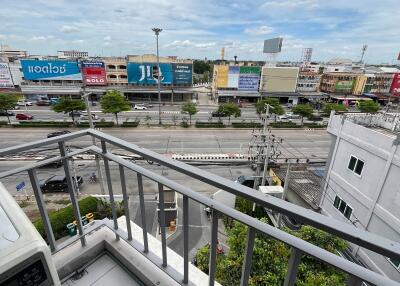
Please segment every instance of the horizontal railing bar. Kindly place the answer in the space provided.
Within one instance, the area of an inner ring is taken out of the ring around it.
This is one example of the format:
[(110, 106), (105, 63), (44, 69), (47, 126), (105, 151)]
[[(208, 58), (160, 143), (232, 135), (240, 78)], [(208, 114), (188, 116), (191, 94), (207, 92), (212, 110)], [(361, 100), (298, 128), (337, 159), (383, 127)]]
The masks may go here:
[(87, 130), (83, 130), (54, 137), (35, 141), (32, 143), (27, 143), (16, 146), (0, 149), (0, 157), (29, 150), (40, 147), (60, 142), (64, 141), (68, 141), (74, 139), (87, 135), (90, 129), (85, 129)]
[(182, 173), (197, 179), (203, 182), (234, 194), (248, 199), (258, 204), (294, 218), (297, 220), (343, 238), (346, 240), (388, 257), (400, 259), (400, 243), (389, 240), (380, 236), (355, 227), (296, 205), (272, 196), (267, 196), (255, 190), (187, 164), (169, 158), (147, 149), (141, 148), (136, 145), (103, 133), (96, 130), (88, 130), (88, 133), (109, 143), (122, 149), (128, 150), (145, 158)]
[(39, 168), (46, 165), (50, 163), (53, 163), (61, 160), (65, 158), (69, 158), (76, 155), (89, 152), (91, 149), (91, 147), (87, 147), (82, 149), (81, 149), (67, 153), (65, 157), (60, 156), (56, 156), (48, 159), (36, 162), (26, 165), (22, 167), (16, 168), (15, 169), (3, 172), (0, 173), (0, 179), (23, 172), (30, 170), (30, 169)]
[(288, 245), (298, 249), (304, 252), (345, 272), (358, 277), (364, 281), (377, 285), (400, 285), (400, 284), (372, 271), (365, 268), (323, 249), (263, 222), (238, 211), (203, 195), (198, 193), (187, 187), (183, 186), (164, 177), (135, 164), (110, 153), (102, 153), (101, 149), (93, 146), (92, 151), (113, 161), (126, 167), (126, 168), (141, 174), (146, 177), (182, 194), (202, 204), (214, 209), (267, 235), (283, 242)]

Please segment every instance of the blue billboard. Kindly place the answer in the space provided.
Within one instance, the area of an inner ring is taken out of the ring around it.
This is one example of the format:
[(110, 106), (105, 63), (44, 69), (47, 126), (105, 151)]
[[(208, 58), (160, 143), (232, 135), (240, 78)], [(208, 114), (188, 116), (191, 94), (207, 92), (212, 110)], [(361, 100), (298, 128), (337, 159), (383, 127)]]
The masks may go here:
[(157, 80), (158, 74), (160, 74), (161, 84), (173, 84), (173, 76), (172, 65), (168, 63), (160, 63), (160, 72), (158, 72), (158, 68), (157, 63), (131, 63), (129, 62), (127, 66), (128, 79), (128, 83), (135, 84), (152, 85), (157, 84)]
[(255, 74), (241, 74), (239, 75), (238, 84), (238, 89), (241, 90), (258, 90), (259, 84), (260, 76)]
[(187, 85), (192, 85), (192, 79), (193, 77), (192, 72), (192, 68), (193, 70), (192, 64), (180, 64), (176, 63), (178, 64), (172, 64), (173, 77), (173, 81), (174, 85), (180, 85), (178, 84)]
[(24, 77), (25, 80), (82, 80), (82, 76), (76, 61), (66, 60), (21, 60), (21, 64)]

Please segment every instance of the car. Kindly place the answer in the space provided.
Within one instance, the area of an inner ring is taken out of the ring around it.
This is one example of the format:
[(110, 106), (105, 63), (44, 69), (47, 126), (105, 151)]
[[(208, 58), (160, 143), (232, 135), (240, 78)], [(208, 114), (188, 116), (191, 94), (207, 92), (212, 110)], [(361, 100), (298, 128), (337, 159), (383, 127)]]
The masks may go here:
[[(39, 183), (41, 191), (44, 193), (53, 192), (68, 192), (68, 187), (66, 177), (65, 175), (54, 175), (45, 180), (44, 180)], [(80, 176), (76, 176), (76, 180), (79, 187), (83, 182), (83, 178)], [(75, 181), (75, 177), (72, 177), (73, 181)]]
[(51, 104), (49, 100), (40, 100), (36, 102), (36, 105), (39, 106), (49, 106)]
[(142, 104), (135, 104), (134, 109), (137, 110), (147, 110), (147, 107)]
[(300, 115), (296, 114), (295, 114), (292, 112), (287, 112), (286, 115), (287, 118), (290, 119), (300, 119)]
[(216, 111), (212, 112), (212, 117), (226, 117), (226, 114), (222, 112), (221, 112)]
[(253, 188), (254, 184), (254, 177), (252, 176), (248, 176), (243, 175), (239, 176), (235, 182), (248, 187), (251, 188)]
[(33, 104), (31, 101), (21, 100), (17, 102), (17, 106), (32, 106)]
[(81, 116), (82, 114), (82, 112), (80, 111), (71, 111), (70, 113), (69, 111), (69, 116), (72, 117), (72, 116), (77, 117)]
[(277, 116), (277, 121), (280, 122), (292, 122), (292, 119), (290, 118), (285, 115), (281, 115)]
[[(79, 119), (82, 120), (89, 120), (89, 117), (87, 113), (83, 113), (81, 114)], [(92, 120), (97, 120), (99, 119), (98, 115), (94, 114), (91, 114)]]
[(149, 103), (144, 103), (143, 105), (148, 108), (153, 108), (153, 105)]
[(50, 104), (53, 105), (57, 104), (57, 102), (58, 104), (60, 99), (58, 98), (51, 98), (50, 100)]
[(72, 133), (68, 130), (59, 130), (61, 131), (57, 131), (47, 134), (47, 138), (50, 138), (59, 136), (64, 135), (70, 133)]
[(34, 117), (31, 115), (27, 113), (20, 113), (16, 114), (16, 119), (19, 120), (32, 120)]
[(0, 116), (12, 116), (15, 114), (13, 112), (4, 110), (0, 110)]

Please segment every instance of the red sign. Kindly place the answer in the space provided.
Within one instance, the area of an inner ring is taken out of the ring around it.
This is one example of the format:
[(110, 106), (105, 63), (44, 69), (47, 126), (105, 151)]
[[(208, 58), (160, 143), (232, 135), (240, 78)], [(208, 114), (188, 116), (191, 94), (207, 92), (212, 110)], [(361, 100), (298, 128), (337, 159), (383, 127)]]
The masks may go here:
[(107, 81), (105, 69), (105, 66), (103, 62), (83, 62), (81, 63), (82, 67), (82, 72), (85, 85), (98, 85), (96, 86), (103, 85), (107, 85)]
[(393, 79), (392, 84), (390, 89), (390, 93), (391, 93), (396, 96), (400, 96), (400, 73), (395, 73)]

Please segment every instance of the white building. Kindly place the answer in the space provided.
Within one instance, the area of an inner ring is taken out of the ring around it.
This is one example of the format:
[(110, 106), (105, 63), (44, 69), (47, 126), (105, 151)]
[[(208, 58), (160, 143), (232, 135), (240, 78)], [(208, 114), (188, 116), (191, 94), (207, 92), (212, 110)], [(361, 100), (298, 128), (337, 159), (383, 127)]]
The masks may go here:
[(19, 61), (14, 61), (16, 62), (10, 62), (9, 65), (10, 72), (12, 77), (13, 81), (15, 87), (20, 87), (23, 80), (22, 70), (21, 65)]
[[(400, 241), (400, 152), (399, 148), (400, 114), (349, 114), (340, 116), (332, 114), (328, 127), (328, 133), (332, 136), (332, 141), (321, 203), (322, 213), (353, 225), (358, 228), (364, 229), (395, 241)], [(390, 259), (359, 247), (351, 247), (353, 255), (364, 262), (371, 269), (387, 276), (396, 281), (400, 281), (400, 261)]]
[(75, 50), (69, 50), (67, 51), (57, 51), (57, 56), (59, 59), (74, 58), (87, 58), (88, 56), (88, 52)]

